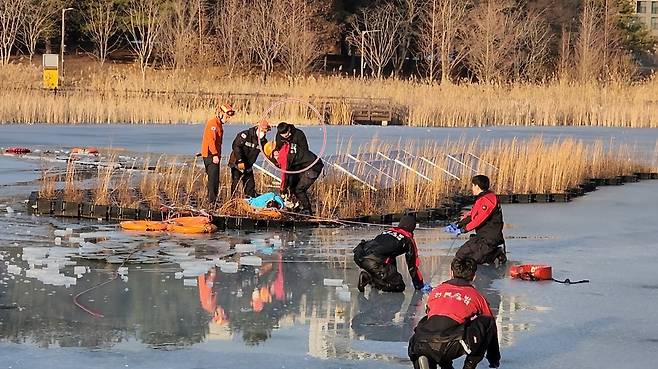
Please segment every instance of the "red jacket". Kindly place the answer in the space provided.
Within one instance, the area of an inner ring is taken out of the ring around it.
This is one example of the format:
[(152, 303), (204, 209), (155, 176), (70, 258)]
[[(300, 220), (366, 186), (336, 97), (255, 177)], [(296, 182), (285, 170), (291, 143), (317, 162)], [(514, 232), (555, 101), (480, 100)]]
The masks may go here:
[(434, 288), (429, 295), (427, 305), (428, 312), (427, 313), (428, 318), (434, 316), (441, 316), (450, 318), (459, 324), (463, 324), (466, 320), (478, 315), (493, 317), (488, 303), (484, 296), (474, 287), (467, 281), (463, 279), (456, 278), (445, 282)]
[(490, 191), (484, 191), (476, 199), (475, 203), (469, 213), (464, 216), (458, 224), (458, 226), (468, 232), (475, 230), (478, 236), (485, 238), (493, 245), (498, 245), (504, 242), (502, 231), (504, 224), (502, 212), (496, 194)]
[(208, 120), (204, 129), (201, 147), (201, 151), (202, 157), (217, 156), (221, 156), (221, 150), (223, 138), (223, 126), (221, 121), (217, 116)]

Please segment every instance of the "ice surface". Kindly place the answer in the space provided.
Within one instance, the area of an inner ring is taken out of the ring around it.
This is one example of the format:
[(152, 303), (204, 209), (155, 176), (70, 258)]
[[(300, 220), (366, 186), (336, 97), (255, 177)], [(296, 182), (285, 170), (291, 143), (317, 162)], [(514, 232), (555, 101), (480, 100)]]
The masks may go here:
[(343, 283), (343, 280), (341, 279), (335, 279), (325, 278), (323, 281), (324, 286), (338, 287), (342, 287)]
[(258, 246), (254, 244), (236, 244), (235, 247), (235, 251), (239, 253), (247, 253), (254, 252), (258, 250)]
[(240, 257), (239, 262), (240, 265), (255, 266), (261, 266), (262, 264), (262, 258), (261, 258), (257, 256), (242, 256), (244, 257)]

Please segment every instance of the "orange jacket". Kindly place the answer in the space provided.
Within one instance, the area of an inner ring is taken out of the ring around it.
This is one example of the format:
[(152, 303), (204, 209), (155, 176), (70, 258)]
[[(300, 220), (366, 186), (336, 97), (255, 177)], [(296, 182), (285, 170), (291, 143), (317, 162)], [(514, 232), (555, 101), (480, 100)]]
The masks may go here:
[(221, 149), (223, 138), (223, 127), (222, 123), (218, 117), (213, 117), (207, 121), (204, 131), (202, 141), (201, 147), (201, 151), (202, 157), (215, 156), (221, 156)]

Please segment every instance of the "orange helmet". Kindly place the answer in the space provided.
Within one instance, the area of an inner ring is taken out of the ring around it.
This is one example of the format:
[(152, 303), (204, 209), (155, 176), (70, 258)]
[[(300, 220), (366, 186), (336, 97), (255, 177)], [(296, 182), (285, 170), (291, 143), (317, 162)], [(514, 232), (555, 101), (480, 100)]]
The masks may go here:
[(233, 108), (230, 104), (226, 103), (223, 103), (219, 105), (217, 109), (218, 112), (222, 112), (227, 115), (229, 116), (233, 116), (235, 113), (234, 109)]

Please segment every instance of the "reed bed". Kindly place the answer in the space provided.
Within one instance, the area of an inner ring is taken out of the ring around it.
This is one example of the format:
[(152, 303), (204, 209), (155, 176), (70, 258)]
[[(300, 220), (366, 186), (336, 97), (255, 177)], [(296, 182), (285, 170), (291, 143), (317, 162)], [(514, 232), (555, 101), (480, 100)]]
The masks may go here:
[[(350, 141), (341, 146), (339, 156), (349, 154), (362, 161), (351, 167), (351, 173), (365, 183), (325, 162), (325, 171), (313, 188), (312, 194), (317, 204), (317, 215), (326, 218), (347, 218), (361, 215), (395, 213), (408, 209), (422, 209), (440, 206), (457, 194), (469, 194), (470, 178), (475, 174), (487, 174), (492, 179), (492, 189), (499, 194), (547, 194), (562, 193), (592, 178), (609, 178), (641, 172), (655, 172), (658, 155), (658, 141), (654, 152), (640, 152), (636, 147), (599, 141), (588, 143), (574, 139), (564, 139), (548, 142), (540, 136), (524, 141), (516, 139), (504, 140), (483, 144), (478, 141), (461, 140), (440, 144), (436, 142), (382, 142), (376, 139), (354, 151)], [(143, 206), (157, 208), (163, 205), (184, 208), (189, 207), (214, 210), (226, 215), (241, 215), (245, 210), (233, 205), (230, 199), (242, 196), (240, 192), (231, 195), (228, 169), (222, 171), (220, 198), (224, 201), (213, 209), (206, 199), (206, 175), (198, 161), (181, 162), (178, 158), (161, 156), (155, 163), (154, 170), (119, 172), (111, 166), (99, 168), (92, 193), (94, 203), (134, 207)], [(261, 193), (276, 191), (278, 186), (269, 176), (256, 172), (257, 191)], [(393, 165), (382, 171), (373, 171), (371, 167), (384, 158), (397, 158), (407, 166)], [(64, 189), (77, 192), (75, 170), (67, 167)], [(54, 184), (44, 172), (40, 196), (52, 197)], [(377, 190), (373, 189), (374, 184), (388, 184)], [(147, 160), (144, 169), (152, 165)]]
[[(207, 69), (180, 71), (162, 70), (149, 71), (145, 81), (133, 66), (113, 65), (104, 68), (76, 66), (67, 68), (67, 87), (75, 89), (54, 94), (40, 89), (41, 71), (36, 66), (10, 65), (0, 69), (0, 123), (19, 123), (197, 123), (205, 121), (219, 101), (231, 101), (239, 110), (234, 122), (256, 122), (272, 104), (284, 97), (295, 97), (315, 104), (329, 123), (348, 124), (351, 120), (349, 97), (382, 99), (406, 110), (405, 123), (414, 126), (463, 127), (496, 125), (547, 126), (658, 127), (658, 79), (637, 83), (579, 84), (550, 82), (538, 84), (485, 85), (467, 83), (447, 86), (429, 85), (421, 81), (393, 79), (359, 79), (340, 76), (314, 76), (296, 79), (273, 77), (263, 84), (257, 76), (227, 76), (217, 69)], [(318, 123), (315, 113), (301, 105), (290, 104), (271, 113), (270, 119), (309, 124)]]

